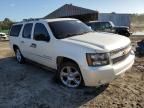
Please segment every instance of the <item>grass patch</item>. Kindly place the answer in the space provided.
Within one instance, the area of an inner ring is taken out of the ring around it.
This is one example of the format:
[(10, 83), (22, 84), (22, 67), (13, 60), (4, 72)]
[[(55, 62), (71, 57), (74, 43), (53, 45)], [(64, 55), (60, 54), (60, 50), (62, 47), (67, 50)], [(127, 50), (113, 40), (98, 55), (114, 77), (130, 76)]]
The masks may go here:
[(8, 34), (9, 30), (0, 30), (0, 32), (2, 32)]

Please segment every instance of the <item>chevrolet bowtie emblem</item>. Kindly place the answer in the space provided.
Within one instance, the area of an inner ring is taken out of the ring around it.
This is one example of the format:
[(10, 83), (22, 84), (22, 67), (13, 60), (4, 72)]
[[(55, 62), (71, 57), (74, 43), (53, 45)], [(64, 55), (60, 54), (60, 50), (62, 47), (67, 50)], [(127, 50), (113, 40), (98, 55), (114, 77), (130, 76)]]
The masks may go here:
[(126, 55), (128, 52), (128, 50), (124, 50), (123, 53), (123, 55)]

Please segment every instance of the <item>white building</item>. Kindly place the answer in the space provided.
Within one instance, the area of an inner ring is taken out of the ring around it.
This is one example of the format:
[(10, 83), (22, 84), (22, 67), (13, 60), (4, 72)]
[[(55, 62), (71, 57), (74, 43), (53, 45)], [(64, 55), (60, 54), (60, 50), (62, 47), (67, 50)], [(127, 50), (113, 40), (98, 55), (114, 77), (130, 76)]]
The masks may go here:
[(131, 20), (131, 14), (125, 14), (111, 13), (99, 13), (98, 18), (99, 21), (111, 21), (117, 26), (129, 26), (130, 28)]

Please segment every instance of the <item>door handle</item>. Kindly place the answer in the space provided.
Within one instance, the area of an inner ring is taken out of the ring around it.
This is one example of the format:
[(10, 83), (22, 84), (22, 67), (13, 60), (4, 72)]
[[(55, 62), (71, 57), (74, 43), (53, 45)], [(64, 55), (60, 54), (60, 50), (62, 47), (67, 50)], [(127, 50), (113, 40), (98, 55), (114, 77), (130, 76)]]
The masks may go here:
[(38, 46), (34, 43), (33, 42), (30, 46), (30, 47), (35, 48)]
[(26, 42), (22, 41), (20, 42), (24, 44)]

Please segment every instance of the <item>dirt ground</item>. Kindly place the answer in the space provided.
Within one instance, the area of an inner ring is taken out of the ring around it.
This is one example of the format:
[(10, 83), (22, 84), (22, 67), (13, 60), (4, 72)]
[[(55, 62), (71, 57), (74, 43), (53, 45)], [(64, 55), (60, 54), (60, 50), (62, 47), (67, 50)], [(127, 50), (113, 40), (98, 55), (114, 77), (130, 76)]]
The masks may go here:
[[(38, 65), (28, 62), (25, 64), (18, 64), (14, 57), (14, 55), (12, 51), (11, 51), (9, 47), (8, 42), (0, 42), (0, 108), (74, 108), (78, 107), (85, 108), (144, 108), (144, 58), (136, 58), (136, 61), (132, 69), (124, 75), (116, 79), (108, 85), (97, 87), (89, 88), (91, 87), (84, 87), (77, 89), (70, 89), (66, 87), (65, 87), (54, 80), (54, 78), (55, 72), (49, 71), (45, 69), (39, 67)], [(136, 41), (140, 38), (136, 38), (135, 37), (131, 38), (133, 42), (134, 47), (136, 43)]]

